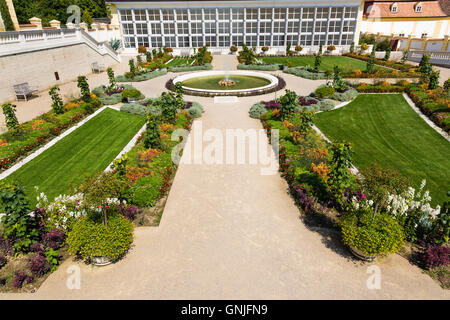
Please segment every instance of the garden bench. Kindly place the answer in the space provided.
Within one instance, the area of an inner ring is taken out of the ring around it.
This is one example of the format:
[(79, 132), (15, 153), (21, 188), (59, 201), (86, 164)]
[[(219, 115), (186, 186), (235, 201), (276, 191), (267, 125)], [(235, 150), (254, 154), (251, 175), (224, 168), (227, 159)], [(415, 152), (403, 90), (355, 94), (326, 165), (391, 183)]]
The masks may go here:
[(28, 100), (27, 97), (33, 95), (33, 93), (38, 93), (39, 91), (37, 87), (33, 87), (31, 86), (26, 82), (27, 83), (16, 84), (18, 85), (13, 85), (13, 88), (15, 92), (17, 102), (18, 100), (19, 102), (19, 97), (22, 96), (26, 102)]
[(93, 73), (100, 73), (106, 70), (105, 66), (103, 65), (98, 64), (98, 62), (94, 62), (92, 65), (92, 69)]

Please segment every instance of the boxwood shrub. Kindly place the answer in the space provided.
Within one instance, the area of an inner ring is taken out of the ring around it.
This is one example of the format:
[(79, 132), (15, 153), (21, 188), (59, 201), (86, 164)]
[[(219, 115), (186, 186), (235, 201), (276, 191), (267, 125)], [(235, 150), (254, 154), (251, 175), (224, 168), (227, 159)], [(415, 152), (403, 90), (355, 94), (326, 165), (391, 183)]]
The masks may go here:
[(102, 223), (95, 221), (89, 217), (82, 218), (75, 223), (72, 230), (69, 234), (67, 240), (69, 253), (85, 258), (94, 257), (106, 257), (115, 260), (125, 255), (129, 249), (133, 241), (133, 227), (130, 221), (118, 214), (108, 217), (107, 227)]

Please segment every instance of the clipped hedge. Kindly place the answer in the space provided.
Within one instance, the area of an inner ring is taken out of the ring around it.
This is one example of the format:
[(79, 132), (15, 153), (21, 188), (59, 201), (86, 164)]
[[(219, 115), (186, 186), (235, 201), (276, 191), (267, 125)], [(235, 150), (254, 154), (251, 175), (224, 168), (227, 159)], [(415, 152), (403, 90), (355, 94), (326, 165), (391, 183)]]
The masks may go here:
[(204, 64), (206, 65), (188, 66), (180, 66), (170, 67), (169, 70), (171, 72), (184, 72), (193, 71), (206, 70), (210, 70), (213, 68), (211, 64)]
[(280, 70), (280, 65), (276, 64), (262, 64), (264, 65), (250, 64), (248, 65), (240, 63), (241, 64), (238, 64), (237, 68), (241, 70), (251, 70), (270, 71), (276, 71)]
[(294, 75), (300, 77), (312, 80), (326, 79), (326, 76), (324, 72), (311, 72), (307, 70), (302, 67), (295, 67), (291, 68), (288, 68), (282, 71), (285, 73)]
[(165, 68), (162, 69), (153, 71), (148, 71), (136, 76), (135, 77), (130, 79), (125, 76), (126, 75), (120, 75), (116, 77), (116, 81), (119, 82), (137, 82), (146, 81), (167, 74), (168, 70)]

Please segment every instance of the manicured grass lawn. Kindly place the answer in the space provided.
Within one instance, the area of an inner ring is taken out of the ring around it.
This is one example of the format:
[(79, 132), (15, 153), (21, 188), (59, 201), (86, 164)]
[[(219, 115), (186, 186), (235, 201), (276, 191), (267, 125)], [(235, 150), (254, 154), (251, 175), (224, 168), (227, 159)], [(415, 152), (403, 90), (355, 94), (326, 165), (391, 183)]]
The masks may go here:
[[(364, 71), (366, 68), (366, 62), (341, 56), (322, 56), (322, 60), (320, 70), (324, 71), (328, 70), (333, 71), (334, 66), (337, 65), (341, 68), (342, 71), (346, 71), (359, 70)], [(315, 57), (309, 56), (296, 56), (294, 57), (263, 57), (261, 58), (264, 64), (282, 64), (287, 65), (288, 62), (292, 63), (294, 67), (303, 66), (309, 66), (314, 67)], [(381, 68), (383, 67), (377, 66), (375, 68)]]
[(190, 88), (194, 88), (212, 90), (237, 90), (244, 89), (257, 88), (269, 85), (271, 82), (264, 78), (250, 76), (236, 75), (232, 75), (228, 78), (236, 83), (234, 86), (227, 87), (218, 85), (220, 81), (225, 79), (224, 75), (215, 75), (211, 76), (198, 77), (190, 79), (183, 82), (183, 85)]
[(427, 186), (433, 199), (433, 205), (440, 204), (447, 199), (446, 193), (450, 188), (450, 143), (440, 135), (413, 111), (401, 95), (380, 95), (360, 95), (350, 104), (337, 110), (321, 113), (317, 115), (315, 122), (319, 129), (333, 141), (349, 141), (353, 143), (354, 151), (354, 163), (359, 168), (365, 168), (376, 162), (384, 166), (391, 166), (396, 168), (414, 183), (417, 189), (422, 179), (427, 179)]
[(45, 193), (49, 200), (61, 194), (66, 193), (83, 182), (86, 176), (104, 170), (128, 143), (145, 123), (145, 117), (125, 113), (110, 109), (105, 110), (34, 159), (5, 179), (16, 181), (25, 187), (33, 206), (36, 202), (34, 186), (38, 186), (40, 191)]
[(167, 64), (169, 67), (182, 66), (187, 66), (191, 65), (192, 61), (192, 59), (182, 58), (176, 58), (171, 61), (171, 62)]

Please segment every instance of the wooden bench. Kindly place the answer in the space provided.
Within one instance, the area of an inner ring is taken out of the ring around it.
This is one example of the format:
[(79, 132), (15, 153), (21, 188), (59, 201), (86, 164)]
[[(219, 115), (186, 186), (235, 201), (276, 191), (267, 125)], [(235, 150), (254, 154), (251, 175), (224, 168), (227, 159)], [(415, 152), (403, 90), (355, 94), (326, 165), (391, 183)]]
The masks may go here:
[(106, 70), (105, 66), (98, 64), (98, 62), (94, 62), (92, 65), (92, 69), (93, 73), (100, 73)]
[(36, 88), (38, 87), (32, 87), (26, 82), (27, 83), (23, 83), (15, 85), (13, 87), (16, 96), (16, 100), (19, 101), (19, 97), (23, 97), (25, 101), (29, 100), (26, 98), (33, 95), (33, 93), (37, 93), (40, 91)]

